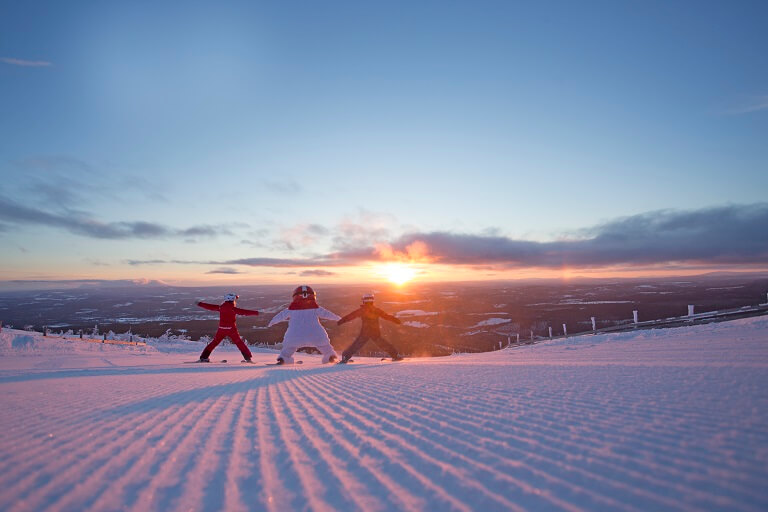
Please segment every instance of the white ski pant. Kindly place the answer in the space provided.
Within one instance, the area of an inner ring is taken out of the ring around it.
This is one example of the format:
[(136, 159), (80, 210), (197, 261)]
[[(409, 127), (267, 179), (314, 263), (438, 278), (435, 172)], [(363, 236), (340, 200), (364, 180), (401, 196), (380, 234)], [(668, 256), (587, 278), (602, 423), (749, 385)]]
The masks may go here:
[(333, 348), (329, 341), (322, 343), (306, 343), (298, 344), (292, 343), (288, 344), (284, 344), (279, 356), (284, 360), (286, 364), (293, 364), (294, 362), (293, 354), (300, 348), (307, 347), (312, 347), (318, 349), (322, 355), (322, 363), (328, 363), (331, 357), (334, 356), (338, 359), (338, 355)]

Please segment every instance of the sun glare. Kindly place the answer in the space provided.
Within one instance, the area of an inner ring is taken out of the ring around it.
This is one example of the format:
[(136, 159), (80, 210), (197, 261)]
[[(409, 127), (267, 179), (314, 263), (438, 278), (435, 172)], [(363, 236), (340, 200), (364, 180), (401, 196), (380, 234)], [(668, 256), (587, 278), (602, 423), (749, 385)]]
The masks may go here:
[(385, 277), (389, 281), (397, 285), (402, 285), (414, 278), (417, 272), (415, 268), (407, 264), (399, 263), (390, 263), (383, 265), (378, 272)]

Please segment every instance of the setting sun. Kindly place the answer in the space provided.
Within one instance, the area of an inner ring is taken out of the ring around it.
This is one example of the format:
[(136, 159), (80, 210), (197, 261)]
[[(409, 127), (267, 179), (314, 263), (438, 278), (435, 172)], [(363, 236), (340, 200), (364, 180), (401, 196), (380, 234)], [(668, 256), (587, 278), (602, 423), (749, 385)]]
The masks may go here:
[(417, 270), (410, 265), (402, 263), (389, 263), (381, 266), (378, 272), (380, 274), (389, 281), (397, 285), (401, 285), (411, 280), (415, 277)]

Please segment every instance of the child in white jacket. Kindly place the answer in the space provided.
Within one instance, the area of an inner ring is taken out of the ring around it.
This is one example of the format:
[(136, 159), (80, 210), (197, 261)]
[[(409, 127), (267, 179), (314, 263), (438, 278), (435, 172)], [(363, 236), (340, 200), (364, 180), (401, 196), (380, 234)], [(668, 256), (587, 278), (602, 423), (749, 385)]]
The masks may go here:
[(273, 317), (269, 324), (271, 326), (283, 321), (288, 321), (288, 328), (284, 336), (282, 349), (277, 360), (277, 364), (294, 364), (293, 354), (301, 347), (313, 347), (319, 350), (323, 356), (322, 363), (336, 362), (338, 355), (332, 347), (327, 333), (320, 323), (320, 319), (339, 321), (339, 316), (319, 306), (316, 301), (316, 294), (310, 286), (299, 286), (294, 290), (292, 302), (287, 309), (281, 311)]

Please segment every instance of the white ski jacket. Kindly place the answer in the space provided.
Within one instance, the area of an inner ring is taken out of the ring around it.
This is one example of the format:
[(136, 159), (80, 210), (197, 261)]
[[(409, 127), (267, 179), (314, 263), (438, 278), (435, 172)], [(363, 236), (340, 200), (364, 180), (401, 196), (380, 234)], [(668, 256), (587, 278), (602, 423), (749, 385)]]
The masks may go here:
[(273, 317), (267, 326), (272, 326), (283, 321), (288, 321), (288, 328), (284, 336), (283, 342), (283, 346), (300, 347), (314, 346), (315, 347), (329, 345), (330, 341), (327, 333), (324, 328), (320, 323), (320, 319), (324, 319), (337, 321), (341, 318), (337, 315), (321, 307), (310, 309), (297, 309), (295, 310), (285, 309), (281, 311)]

